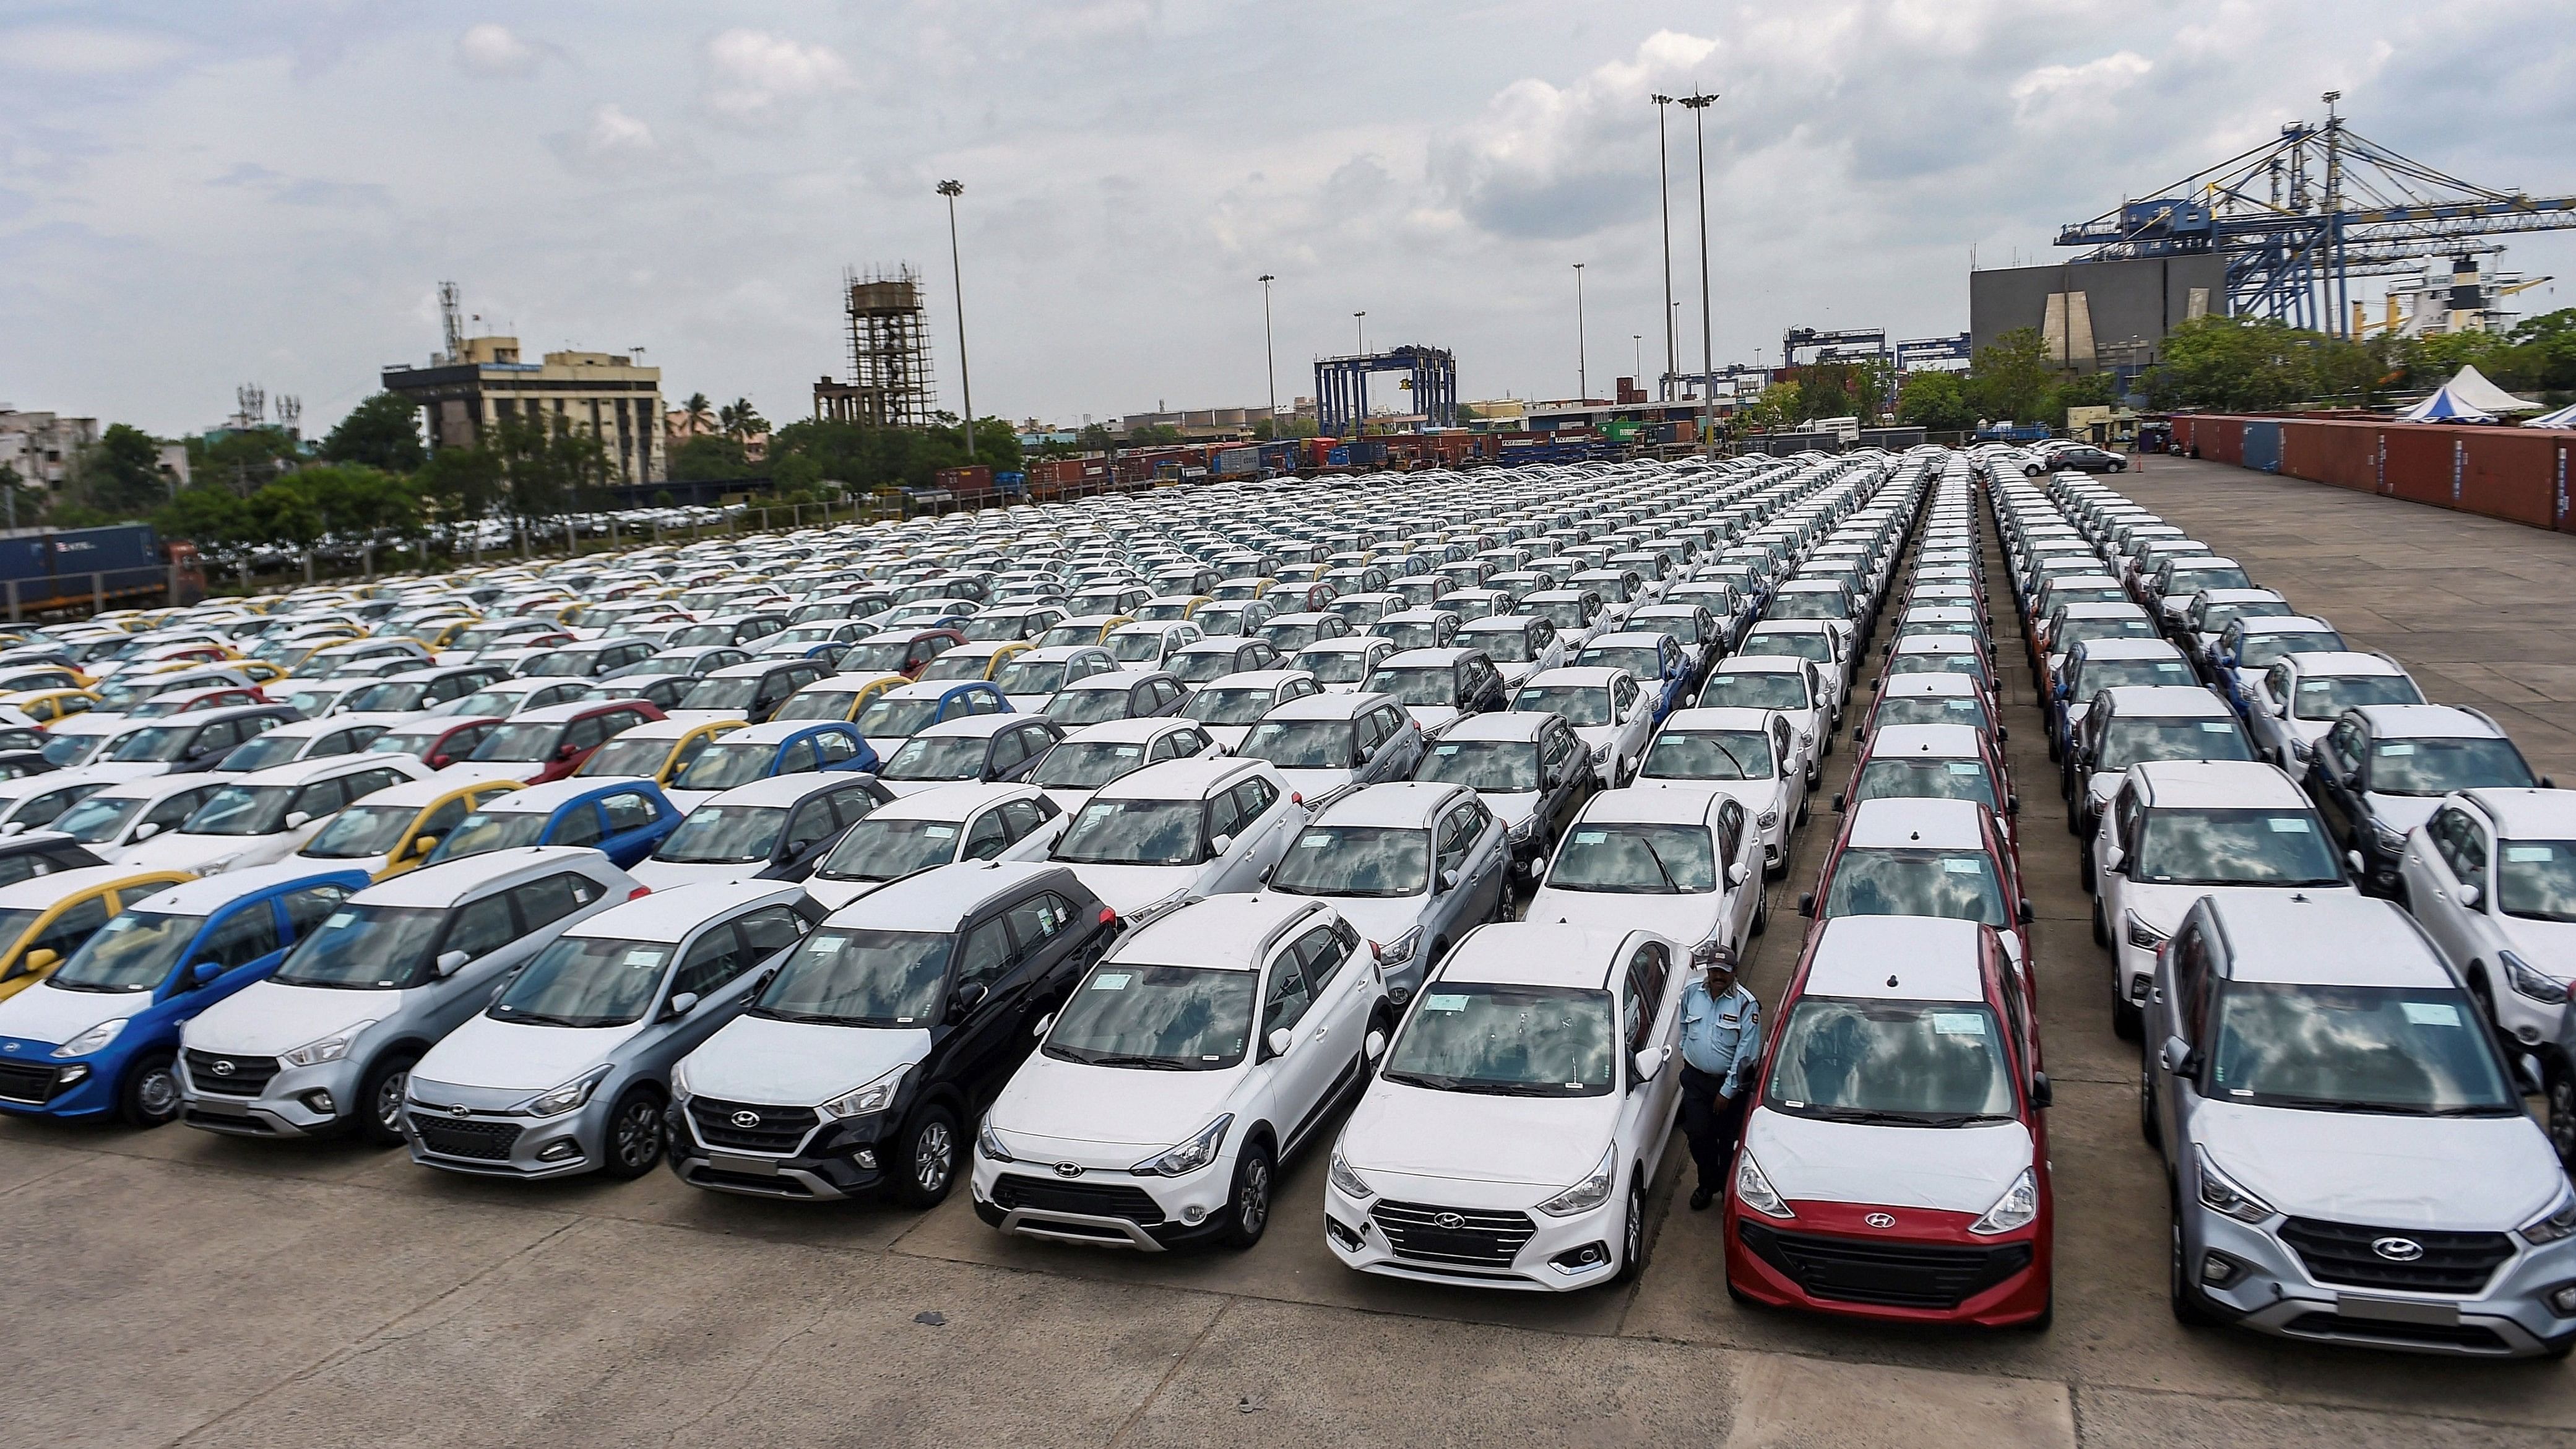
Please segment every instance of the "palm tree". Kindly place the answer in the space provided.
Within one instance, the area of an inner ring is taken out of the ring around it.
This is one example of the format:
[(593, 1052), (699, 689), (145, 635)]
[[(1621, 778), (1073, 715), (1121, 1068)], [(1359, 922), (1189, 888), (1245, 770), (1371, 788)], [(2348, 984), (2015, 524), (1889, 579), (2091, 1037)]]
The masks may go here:
[(745, 398), (737, 398), (736, 402), (719, 410), (721, 426), (726, 435), (740, 442), (768, 431), (768, 424)]
[(709, 432), (715, 425), (715, 418), (710, 399), (702, 392), (690, 394), (683, 404), (681, 421), (684, 429), (693, 435)]

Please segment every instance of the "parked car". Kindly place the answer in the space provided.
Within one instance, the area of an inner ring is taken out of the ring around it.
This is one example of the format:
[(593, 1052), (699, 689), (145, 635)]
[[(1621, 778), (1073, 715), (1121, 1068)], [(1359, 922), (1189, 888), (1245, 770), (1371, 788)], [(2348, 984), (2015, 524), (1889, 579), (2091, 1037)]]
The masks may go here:
[(45, 828), (70, 836), (102, 859), (122, 859), (127, 849), (153, 837), (175, 830), (227, 780), (219, 775), (164, 775), (125, 781), (93, 791), (68, 807)]
[(39, 983), (81, 947), (125, 905), (190, 878), (185, 872), (120, 865), (97, 865), (39, 869), (77, 849), (64, 837), (54, 836), (43, 849), (10, 856), (12, 865), (23, 864), (28, 872), (0, 888), (0, 1002)]
[(255, 704), (211, 709), (143, 723), (117, 738), (101, 755), (81, 765), (84, 775), (95, 783), (168, 774), (189, 774), (207, 772), (245, 740), (300, 718), (292, 708), (282, 705)]
[(932, 725), (906, 741), (889, 760), (877, 767), (876, 775), (894, 795), (903, 795), (958, 782), (1002, 782), (1024, 780), (1068, 731), (1048, 717), (1008, 714), (973, 716)]
[(228, 779), (175, 828), (125, 849), (125, 857), (132, 865), (207, 874), (274, 863), (296, 853), (345, 805), (402, 782), (425, 778), (432, 772), (404, 755), (344, 756), (302, 761)]
[[(585, 779), (624, 777), (648, 779), (668, 790), (681, 772), (687, 769), (712, 742), (744, 727), (738, 720), (675, 720), (666, 718), (629, 726), (594, 750), (572, 776)], [(774, 718), (770, 727), (775, 728), (780, 722)]]
[(845, 722), (774, 721), (737, 728), (708, 743), (674, 778), (669, 798), (684, 814), (716, 795), (763, 778), (812, 772), (863, 772), (876, 770), (881, 763), (856, 726)]
[(634, 869), (677, 828), (683, 812), (657, 787), (641, 779), (566, 779), (490, 795), (442, 835), (420, 864), (428, 867), (486, 852), (535, 846), (583, 846), (601, 851), (622, 868)]
[(1263, 883), (1269, 892), (1324, 900), (1369, 941), (1392, 1002), (1400, 1005), (1411, 997), (1429, 967), (1474, 926), (1504, 917), (1509, 902), (1511, 857), (1506, 826), (1464, 785), (1404, 781), (1365, 786), (1325, 801), (1307, 822)]
[(938, 866), (964, 861), (1019, 861), (1044, 859), (1071, 818), (1046, 793), (1029, 784), (955, 784), (889, 800), (851, 825), (814, 868), (805, 883), (807, 891), (833, 911), (892, 882)]
[[(2558, 1049), (2576, 967), (2576, 945), (2568, 928), (2576, 915), (2576, 791), (2477, 787), (2444, 798), (2426, 821), (2410, 831), (2399, 869), (2402, 902), (2464, 983), (2510, 1053), (2538, 1055), (2550, 1099), (2553, 1134), (2565, 1134), (2570, 1124), (2561, 1108), (2568, 1063)], [(2564, 1156), (2576, 1137), (2558, 1136)]]
[(512, 781), (457, 781), (433, 775), (428, 778), (395, 784), (374, 792), (334, 813), (287, 861), (302, 862), (311, 870), (356, 869), (379, 881), (421, 867), (439, 843), (456, 831), (479, 806), (519, 787)]
[(1771, 879), (1787, 871), (1789, 833), (1808, 818), (1806, 783), (1795, 767), (1795, 735), (1785, 717), (1773, 711), (1732, 708), (1695, 708), (1677, 711), (1655, 735), (1633, 781), (1640, 788), (1696, 788), (1727, 796), (1742, 806), (1753, 833), (1744, 843), (1748, 848), (1759, 842), (1763, 876)]
[(1246, 759), (1263, 761), (1274, 767), (1289, 793), (1314, 800), (1337, 787), (1409, 778), (1425, 746), (1422, 730), (1396, 701), (1382, 693), (1326, 693), (1278, 704), (1249, 730), (1234, 752)]
[(1767, 923), (1767, 899), (1754, 866), (1759, 859), (1759, 836), (1744, 805), (1728, 794), (1689, 786), (1649, 786), (1597, 794), (1583, 809), (1550, 861), (1524, 913), (1525, 919), (1606, 930), (1645, 928), (1694, 950), (1705, 943), (1740, 952)]
[(1088, 888), (1123, 916), (1184, 898), (1254, 890), (1281, 857), (1310, 813), (1277, 771), (1260, 758), (1174, 760), (1123, 775), (1097, 790), (1054, 842), (1048, 858), (1073, 867)]
[(441, 771), (452, 778), (505, 779), (532, 786), (571, 776), (606, 740), (633, 726), (665, 717), (656, 706), (637, 700), (595, 700), (526, 710), (495, 727), (465, 760)]

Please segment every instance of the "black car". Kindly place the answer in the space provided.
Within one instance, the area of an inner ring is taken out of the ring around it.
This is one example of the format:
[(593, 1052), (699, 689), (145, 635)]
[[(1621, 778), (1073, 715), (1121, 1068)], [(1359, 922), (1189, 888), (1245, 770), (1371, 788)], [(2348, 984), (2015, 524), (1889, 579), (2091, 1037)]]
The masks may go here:
[(0, 748), (0, 779), (14, 779), (29, 775), (54, 771), (58, 766), (43, 755), (40, 748)]
[[(942, 1201), (971, 1159), (972, 1141), (982, 1110), (1034, 1046), (1033, 1029), (1058, 1008), (1075, 982), (1108, 950), (1123, 926), (1067, 867), (1014, 862), (935, 869), (888, 884), (861, 906), (836, 913), (779, 967), (744, 1014), (685, 1063), (686, 1088), (666, 1114), (670, 1168), (685, 1183), (719, 1191), (802, 1200), (837, 1199), (888, 1192), (910, 1207), (926, 1208)], [(851, 1091), (817, 1107), (812, 1090), (793, 1090), (763, 1037), (798, 1030), (802, 1053), (829, 1052), (816, 1027), (848, 1041), (835, 1055), (851, 1063)], [(882, 1082), (897, 1073), (879, 1102), (862, 1101), (869, 1076)], [(944, 929), (921, 929), (924, 921), (953, 922)]]
[(522, 676), (596, 678), (650, 659), (656, 652), (652, 644), (638, 638), (604, 638), (563, 646), (525, 661), (520, 670)]
[(192, 711), (155, 720), (117, 738), (92, 764), (125, 764), (148, 763), (157, 767), (144, 774), (178, 774), (205, 771), (245, 740), (278, 726), (304, 718), (299, 711), (287, 705), (244, 705)]
[[(1475, 789), (1506, 826), (1514, 870), (1530, 877), (1601, 784), (1589, 751), (1561, 715), (1530, 711), (1485, 712), (1462, 721), (1427, 744), (1411, 778), (1421, 782), (1459, 784)], [(1519, 814), (1520, 797), (1535, 795), (1525, 815)]]
[(2518, 749), (2490, 717), (2475, 709), (2427, 704), (2362, 706), (2347, 710), (2318, 742), (2305, 782), (2328, 828), (2366, 893), (2395, 897), (2403, 891), (2400, 869), (2408, 834), (2445, 794), (2477, 788), (2552, 788), (2552, 780), (2536, 776)]
[(62, 871), (109, 864), (63, 832), (38, 830), (0, 838), (0, 887)]
[(2078, 471), (2090, 474), (2125, 472), (2127, 465), (2125, 457), (2088, 445), (2055, 450), (2045, 461), (2035, 472)]

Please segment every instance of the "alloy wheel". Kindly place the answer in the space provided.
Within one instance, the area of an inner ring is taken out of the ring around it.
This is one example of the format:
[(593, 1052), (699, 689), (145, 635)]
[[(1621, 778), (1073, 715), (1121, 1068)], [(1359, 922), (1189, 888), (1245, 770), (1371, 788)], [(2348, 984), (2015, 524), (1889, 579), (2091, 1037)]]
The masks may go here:
[(1270, 1190), (1270, 1171), (1266, 1158), (1256, 1153), (1245, 1161), (1239, 1215), (1239, 1229), (1247, 1237), (1259, 1234), (1266, 1223)]
[(614, 1147), (622, 1165), (637, 1170), (649, 1164), (660, 1149), (660, 1114), (657, 1104), (648, 1099), (638, 1099), (623, 1112), (616, 1122)]
[(407, 1091), (408, 1067), (398, 1067), (386, 1074), (379, 1086), (373, 1107), (378, 1125), (387, 1133), (400, 1133), (402, 1105)]
[(945, 1122), (933, 1121), (926, 1124), (916, 1140), (913, 1158), (913, 1173), (916, 1186), (926, 1196), (943, 1192), (954, 1169), (956, 1153), (955, 1138)]

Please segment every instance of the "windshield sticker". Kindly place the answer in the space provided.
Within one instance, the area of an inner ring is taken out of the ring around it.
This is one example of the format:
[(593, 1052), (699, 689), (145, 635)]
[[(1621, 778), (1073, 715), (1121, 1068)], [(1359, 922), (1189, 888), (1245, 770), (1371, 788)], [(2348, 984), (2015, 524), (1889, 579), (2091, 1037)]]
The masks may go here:
[(951, 839), (957, 834), (957, 827), (948, 825), (932, 825), (925, 828), (923, 834), (930, 839)]
[(1096, 990), (1115, 991), (1127, 989), (1133, 978), (1133, 973), (1115, 972), (1103, 972), (1094, 977), (1091, 989)]
[(1430, 994), (1425, 998), (1424, 1009), (1432, 1011), (1456, 1012), (1465, 1010), (1468, 1002), (1468, 996), (1464, 994)]
[(2160, 673), (2181, 673), (2184, 667), (2179, 663), (2167, 661), (2155, 663), (2155, 670)]
[(1930, 1015), (1936, 1035), (1981, 1036), (1986, 1034), (1984, 1016), (1971, 1012), (1935, 1012)]
[(2285, 834), (2313, 834), (2309, 820), (2301, 817), (2272, 817), (2267, 819), (2267, 825), (2272, 833)]
[(2506, 845), (2504, 858), (2511, 863), (2526, 863), (2549, 862), (2556, 858), (2553, 846), (2544, 845), (2528, 846), (2520, 845)]
[(1981, 773), (1981, 766), (1973, 762), (1951, 761), (1946, 764), (1947, 772), (1953, 775), (1972, 776)]
[(2199, 730), (2204, 733), (2229, 733), (2232, 727), (2229, 723), (2222, 721), (2216, 722), (2203, 722), (2199, 724)]
[(344, 928), (352, 924), (356, 919), (355, 913), (350, 911), (340, 911), (333, 914), (324, 923), (325, 928)]
[(1946, 708), (1953, 711), (1969, 711), (1975, 708), (1974, 701), (1954, 699), (1946, 702)]
[(1298, 843), (1299, 849), (1320, 849), (1332, 844), (1332, 835), (1328, 832), (1310, 832), (1301, 837)]
[(1439, 756), (1446, 757), (1458, 754), (1462, 747), (1456, 744), (1445, 744), (1436, 747), (1434, 753)]
[(2377, 753), (2383, 757), (2406, 757), (2416, 753), (2417, 746), (2411, 742), (2385, 743), (2377, 747)]
[(1983, 860), (1977, 859), (1944, 858), (1943, 863), (1945, 873), (1964, 874), (1981, 874), (1983, 870)]
[(2461, 1026), (2461, 1014), (2455, 1005), (2445, 1003), (2408, 1001), (2400, 1004), (2406, 1020), (2412, 1025), (2455, 1028)]
[(654, 949), (638, 949), (628, 951), (623, 958), (623, 964), (628, 967), (641, 968), (658, 968), (664, 960), (664, 953)]
[(1597, 845), (1606, 841), (1606, 831), (1599, 830), (1575, 831), (1572, 843), (1579, 845)]

